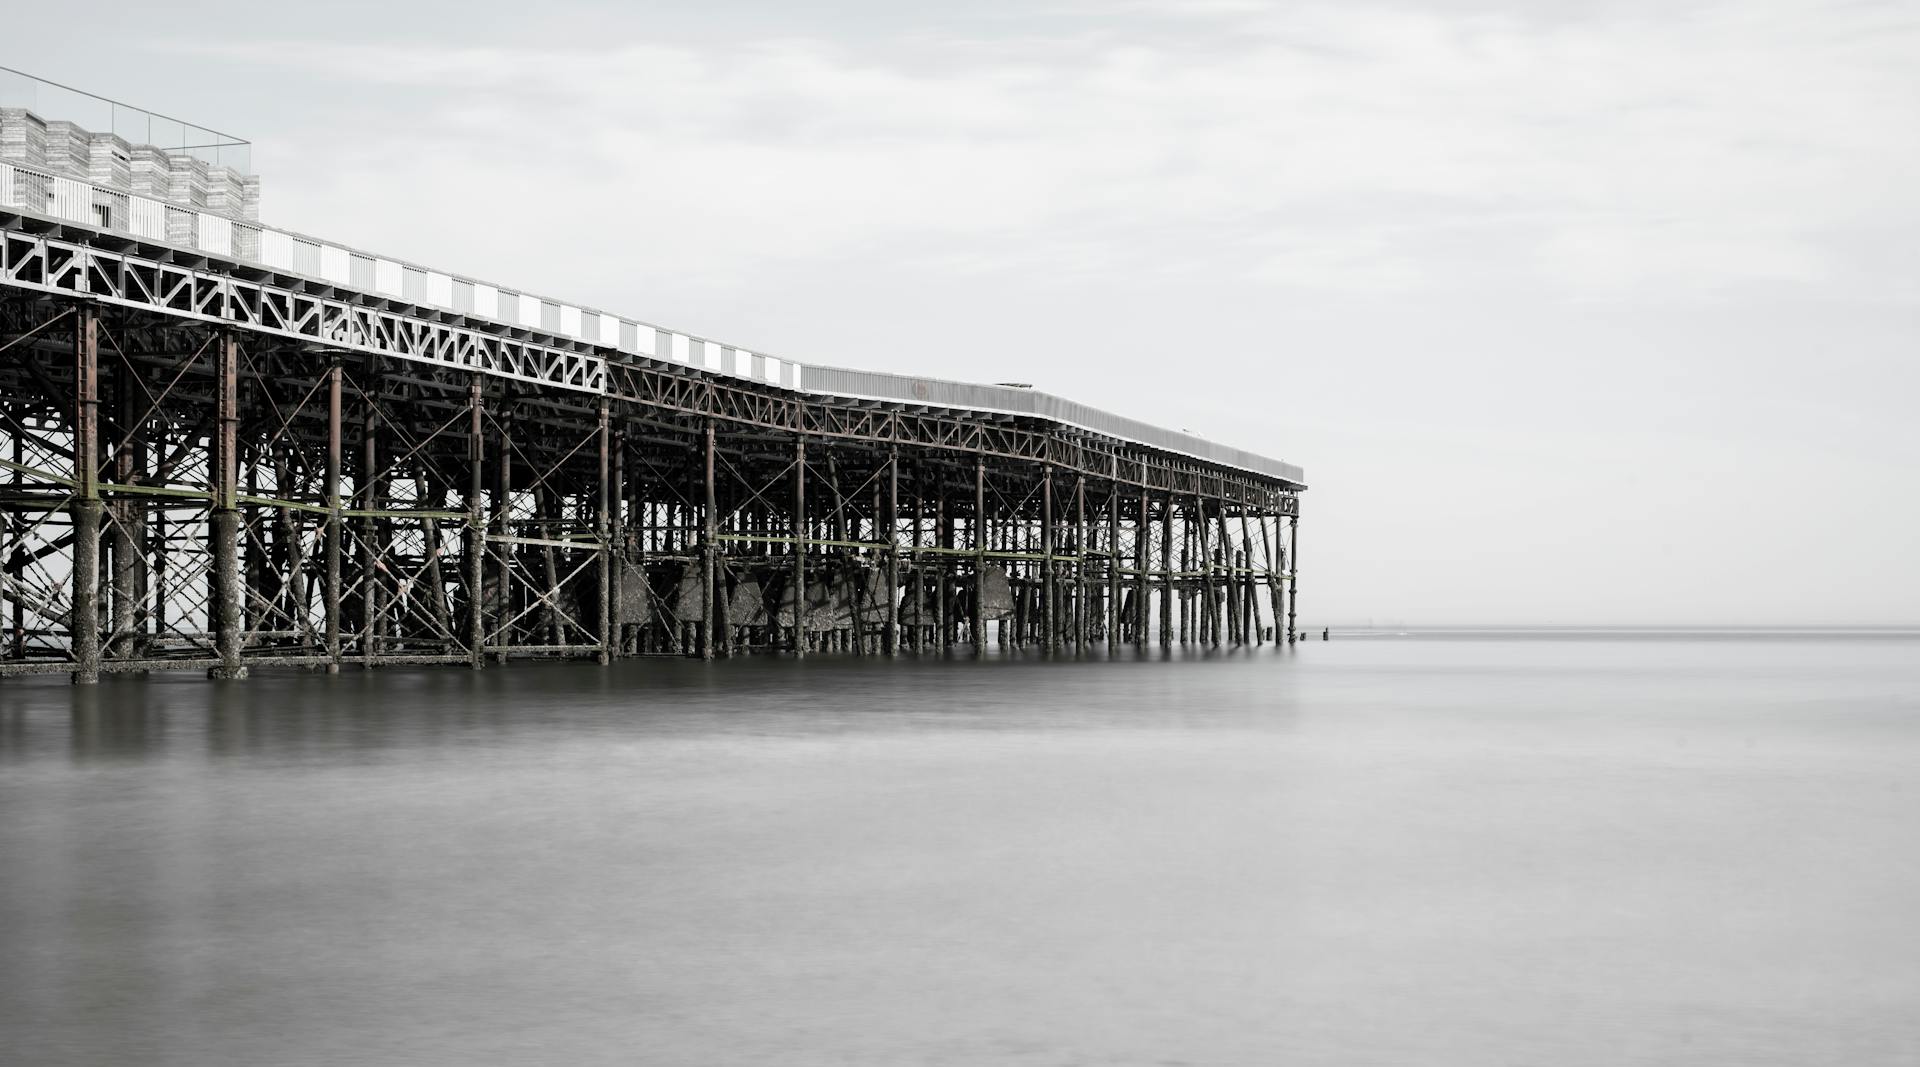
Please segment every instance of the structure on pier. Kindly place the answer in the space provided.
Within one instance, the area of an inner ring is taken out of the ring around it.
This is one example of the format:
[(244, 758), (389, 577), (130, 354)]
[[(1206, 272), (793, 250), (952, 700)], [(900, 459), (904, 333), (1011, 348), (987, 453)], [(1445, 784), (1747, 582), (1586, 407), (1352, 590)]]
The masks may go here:
[[(526, 656), (730, 655), (749, 650), (892, 653), (1009, 645), (1049, 649), (1294, 640), (1300, 468), (1016, 386), (971, 384), (801, 364), (619, 316), (261, 225), (247, 142), (0, 70), (0, 628), (0, 674), (198, 669), (235, 678), (252, 666), (500, 662)], [(104, 127), (47, 115), (57, 105), (106, 115)]]

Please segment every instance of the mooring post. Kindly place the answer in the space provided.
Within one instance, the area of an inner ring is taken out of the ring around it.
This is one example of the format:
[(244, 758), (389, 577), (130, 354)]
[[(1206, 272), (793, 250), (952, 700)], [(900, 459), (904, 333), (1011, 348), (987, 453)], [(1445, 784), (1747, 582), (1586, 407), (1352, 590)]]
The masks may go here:
[(76, 309), (74, 344), (74, 426), (72, 454), (74, 487), (69, 509), (73, 540), (69, 629), (74, 667), (69, 679), (75, 684), (97, 684), (99, 677), (101, 658), (99, 595), (99, 551), (102, 510), (98, 480), (98, 314), (90, 303), (81, 303)]
[[(342, 392), (343, 370), (338, 353), (332, 353), (326, 374), (328, 432), (324, 489), (327, 509), (324, 542), (324, 589), (325, 639), (328, 673), (339, 673), (342, 656), (342, 541), (344, 534), (342, 484)], [(478, 388), (478, 374), (473, 388)]]
[(238, 341), (232, 333), (223, 333), (216, 344), (216, 419), (210, 468), (210, 530), (212, 542), (212, 593), (210, 607), (219, 665), (209, 670), (209, 677), (224, 679), (246, 678), (246, 669), (241, 662), (242, 623), (240, 574), (238, 564), (239, 517), (238, 510)]
[(887, 656), (897, 655), (899, 643), (899, 614), (897, 600), (900, 590), (898, 530), (899, 518), (898, 481), (899, 466), (898, 445), (892, 445), (889, 451), (885, 536), (887, 595), (881, 599), (886, 610), (886, 618), (882, 632), (883, 650)]
[(792, 579), (794, 608), (794, 646), (796, 658), (803, 658), (806, 650), (806, 571), (805, 560), (807, 545), (806, 504), (805, 500), (806, 462), (805, 437), (803, 433), (796, 436), (795, 447), (794, 505), (792, 523), (794, 558)]

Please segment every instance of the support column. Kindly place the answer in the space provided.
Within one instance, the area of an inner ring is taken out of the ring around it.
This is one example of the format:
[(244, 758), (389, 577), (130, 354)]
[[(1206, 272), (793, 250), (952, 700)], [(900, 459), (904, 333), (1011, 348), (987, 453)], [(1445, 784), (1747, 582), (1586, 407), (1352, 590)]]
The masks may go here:
[(239, 525), (238, 500), (238, 342), (232, 334), (225, 334), (217, 341), (215, 370), (216, 414), (211, 463), (212, 594), (209, 607), (219, 665), (209, 671), (209, 677), (223, 679), (246, 678), (246, 668), (241, 662), (242, 623), (238, 544)]
[(612, 521), (615, 486), (611, 476), (611, 454), (610, 401), (602, 396), (598, 412), (598, 491), (596, 533), (599, 553), (598, 561), (599, 607), (597, 622), (600, 645), (597, 660), (602, 666), (611, 662), (617, 644), (612, 599), (615, 591), (614, 568), (617, 563), (616, 546)]
[(796, 658), (804, 658), (806, 647), (806, 569), (807, 533), (805, 496), (806, 466), (805, 436), (801, 434), (795, 438), (795, 454), (794, 506), (792, 520), (794, 556), (792, 580), (794, 596), (794, 649)]
[(1296, 639), (1296, 622), (1298, 587), (1297, 575), (1298, 553), (1298, 515), (1289, 519), (1289, 549), (1286, 560), (1288, 571), (1287, 643), (1291, 645)]
[(1049, 656), (1057, 651), (1057, 602), (1054, 575), (1054, 526), (1052, 480), (1052, 468), (1050, 464), (1043, 464), (1042, 509), (1042, 526), (1041, 619), (1044, 630), (1043, 647)]
[[(704, 486), (701, 560), (703, 621), (700, 655), (703, 660), (712, 661), (716, 644), (724, 638), (715, 596), (717, 536), (717, 510), (715, 476), (715, 429), (712, 419), (707, 419), (704, 430)], [(802, 617), (796, 609), (796, 622)]]
[(324, 490), (327, 509), (323, 547), (324, 560), (323, 599), (327, 673), (338, 673), (342, 656), (342, 540), (344, 532), (342, 486), (342, 391), (343, 371), (337, 353), (331, 357), (327, 373), (328, 432)]
[(883, 651), (889, 657), (897, 654), (899, 642), (899, 613), (896, 601), (900, 588), (898, 533), (899, 512), (898, 495), (898, 472), (899, 464), (898, 449), (896, 444), (889, 450), (888, 481), (885, 534), (887, 595), (882, 599), (887, 613), (882, 633)]
[[(112, 527), (112, 592), (111, 629), (103, 652), (108, 658), (143, 659), (148, 652), (148, 569), (146, 557), (146, 504), (137, 497), (118, 500), (111, 509), (116, 519)], [(136, 388), (140, 380), (138, 371), (128, 367), (118, 374), (118, 419), (122, 435), (114, 454), (115, 481), (123, 485), (144, 483), (147, 470), (147, 443)]]
[(75, 356), (73, 459), (74, 494), (69, 508), (73, 537), (69, 630), (75, 667), (70, 676), (74, 684), (97, 684), (101, 660), (99, 596), (99, 549), (102, 512), (98, 481), (98, 315), (91, 304), (82, 304), (76, 309)]
[(1087, 647), (1087, 612), (1086, 608), (1087, 590), (1086, 578), (1087, 550), (1087, 527), (1085, 507), (1085, 479), (1083, 474), (1075, 474), (1075, 511), (1073, 569), (1073, 592), (1071, 621), (1076, 655), (1084, 655)]
[[(1175, 497), (1170, 491), (1163, 502), (1161, 568), (1163, 587), (1159, 627), (1159, 642), (1163, 648), (1171, 648), (1174, 641), (1174, 602), (1176, 598), (1175, 572), (1175, 558), (1173, 517), (1175, 508)], [(1183, 625), (1186, 615), (1182, 612)]]
[[(486, 626), (486, 598), (484, 585), (486, 544), (483, 467), (484, 415), (483, 376), (475, 372), (469, 381), (468, 482), (466, 495), (467, 525), (465, 533), (465, 559), (469, 592), (468, 636), (469, 646), (469, 665), (472, 670), (483, 669)], [(338, 395), (336, 386), (333, 414), (336, 449), (333, 462), (337, 469)], [(334, 564), (337, 577), (337, 557)]]
[(984, 456), (976, 456), (975, 505), (972, 531), (974, 543), (974, 585), (971, 616), (971, 641), (976, 657), (983, 656), (985, 649), (985, 626), (984, 599), (987, 543), (985, 521)]
[(1107, 600), (1105, 620), (1106, 643), (1109, 656), (1116, 651), (1120, 642), (1121, 619), (1120, 606), (1120, 569), (1121, 557), (1119, 544), (1121, 499), (1119, 482), (1116, 477), (1110, 480), (1108, 527)]

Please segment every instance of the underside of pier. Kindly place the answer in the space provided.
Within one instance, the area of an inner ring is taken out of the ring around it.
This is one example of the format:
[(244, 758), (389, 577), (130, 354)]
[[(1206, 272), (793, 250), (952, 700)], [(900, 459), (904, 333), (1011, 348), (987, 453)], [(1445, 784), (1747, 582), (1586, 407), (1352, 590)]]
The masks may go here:
[[(526, 657), (727, 656), (750, 652), (886, 654), (1020, 647), (1063, 653), (1145, 646), (1259, 644), (1293, 639), (1299, 484), (1038, 418), (816, 394), (497, 329), (201, 258), (193, 260), (16, 215), (0, 217), (0, 657), (0, 674), (63, 672), (84, 683), (103, 673), (187, 669), (240, 678), (255, 666), (487, 665)], [(537, 347), (545, 363), (500, 354)]]

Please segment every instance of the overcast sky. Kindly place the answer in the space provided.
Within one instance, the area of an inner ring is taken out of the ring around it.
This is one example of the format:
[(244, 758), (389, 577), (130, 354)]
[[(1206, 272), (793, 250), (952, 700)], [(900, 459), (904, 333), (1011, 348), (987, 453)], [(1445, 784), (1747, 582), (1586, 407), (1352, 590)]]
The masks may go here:
[(8, 10), (0, 62), (253, 139), (265, 221), (799, 360), (980, 380), (1014, 380), (1304, 465), (1313, 487), (1303, 502), (1303, 622), (1816, 623), (1920, 622), (1920, 3), (1617, 3), (1128, 3), (474, 3), (194, 4), (131, 4), (74, 32), (72, 9), (36, 3)]

